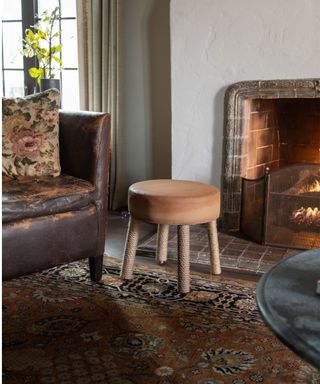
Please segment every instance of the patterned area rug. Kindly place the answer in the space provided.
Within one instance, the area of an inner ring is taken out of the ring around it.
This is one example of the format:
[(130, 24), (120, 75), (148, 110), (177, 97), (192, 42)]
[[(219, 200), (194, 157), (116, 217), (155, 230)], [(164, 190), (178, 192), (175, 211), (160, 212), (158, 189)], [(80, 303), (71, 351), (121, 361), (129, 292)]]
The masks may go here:
[(4, 383), (100, 384), (200, 384), (299, 383), (310, 384), (320, 383), (320, 374), (298, 358), (278, 341), (264, 325), (257, 311), (254, 287), (219, 279), (209, 281), (198, 275), (193, 276), (191, 293), (183, 297), (177, 291), (177, 281), (174, 275), (157, 271), (148, 272), (146, 268), (137, 267), (134, 279), (130, 282), (121, 283), (118, 264), (108, 260), (102, 283), (96, 284), (88, 281), (88, 271), (85, 263), (75, 263), (3, 283), (3, 367)]
[[(297, 250), (263, 245), (229, 234), (219, 232), (218, 235), (221, 264), (224, 269), (246, 273), (259, 275), (264, 273), (281, 260), (297, 253)], [(195, 225), (190, 227), (190, 261), (195, 264), (210, 265), (208, 238), (206, 227), (202, 225)], [(154, 257), (156, 250), (156, 241), (157, 235), (153, 234), (146, 239), (142, 240), (138, 247), (138, 254), (142, 256)], [(175, 226), (170, 227), (168, 246), (168, 259), (177, 260), (177, 235)]]

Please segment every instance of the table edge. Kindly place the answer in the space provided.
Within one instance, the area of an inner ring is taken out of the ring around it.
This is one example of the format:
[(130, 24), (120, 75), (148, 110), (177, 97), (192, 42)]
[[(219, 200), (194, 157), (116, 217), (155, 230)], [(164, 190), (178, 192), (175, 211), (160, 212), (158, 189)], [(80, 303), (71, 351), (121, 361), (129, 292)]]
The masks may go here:
[(277, 267), (283, 264), (289, 259), (293, 258), (297, 256), (310, 251), (310, 250), (292, 256), (288, 258), (283, 260), (277, 264), (272, 267), (267, 273), (265, 273), (258, 283), (256, 290), (256, 302), (261, 316), (265, 323), (268, 327), (278, 338), (282, 342), (291, 350), (294, 352), (302, 359), (313, 365), (316, 368), (320, 369), (320, 357), (319, 353), (312, 348), (310, 348), (310, 352), (307, 356), (305, 353), (300, 347), (300, 343), (297, 345), (289, 341), (290, 335), (297, 338), (297, 334), (292, 332), (291, 330), (281, 325), (284, 324), (277, 318), (272, 315), (272, 311), (267, 312), (270, 307), (265, 299), (264, 290), (267, 280), (273, 272)]

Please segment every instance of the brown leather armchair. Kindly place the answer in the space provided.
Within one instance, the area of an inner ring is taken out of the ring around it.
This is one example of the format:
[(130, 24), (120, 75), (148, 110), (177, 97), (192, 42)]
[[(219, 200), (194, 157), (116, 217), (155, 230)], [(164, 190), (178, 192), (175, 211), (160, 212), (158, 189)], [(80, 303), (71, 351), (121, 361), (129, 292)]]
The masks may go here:
[(87, 112), (66, 112), (60, 111), (60, 157), (62, 173), (59, 177), (23, 177), (15, 179), (3, 178), (3, 186), (2, 209), (3, 216), (2, 251), (2, 271), (4, 280), (38, 271), (61, 264), (89, 257), (90, 275), (92, 280), (97, 281), (101, 280), (106, 225), (110, 152), (110, 114)]

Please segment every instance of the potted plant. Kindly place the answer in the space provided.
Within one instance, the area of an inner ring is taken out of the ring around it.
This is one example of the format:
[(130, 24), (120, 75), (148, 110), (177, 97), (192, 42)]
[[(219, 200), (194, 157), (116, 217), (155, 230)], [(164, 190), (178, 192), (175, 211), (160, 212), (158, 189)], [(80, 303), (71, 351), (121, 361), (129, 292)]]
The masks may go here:
[(44, 11), (40, 17), (40, 21), (30, 28), (25, 29), (25, 36), (23, 40), (23, 48), (22, 55), (29, 58), (36, 57), (38, 65), (38, 67), (33, 67), (29, 69), (29, 74), (31, 77), (36, 79), (41, 91), (51, 88), (57, 88), (60, 90), (60, 78), (55, 78), (62, 68), (62, 62), (59, 56), (62, 46), (60, 43), (60, 31), (55, 29), (55, 25), (59, 18), (59, 7), (56, 7), (52, 12)]

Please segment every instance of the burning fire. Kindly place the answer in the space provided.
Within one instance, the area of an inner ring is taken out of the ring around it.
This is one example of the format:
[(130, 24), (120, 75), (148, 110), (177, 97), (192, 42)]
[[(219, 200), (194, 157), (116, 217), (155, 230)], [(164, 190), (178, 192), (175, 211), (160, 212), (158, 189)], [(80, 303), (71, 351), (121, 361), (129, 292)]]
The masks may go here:
[(314, 182), (306, 187), (305, 188), (304, 192), (320, 192), (320, 180), (315, 180)]
[(319, 208), (312, 208), (310, 207), (306, 208), (302, 207), (298, 209), (293, 211), (291, 216), (290, 219), (293, 223), (304, 226), (311, 226), (320, 227), (320, 212)]

